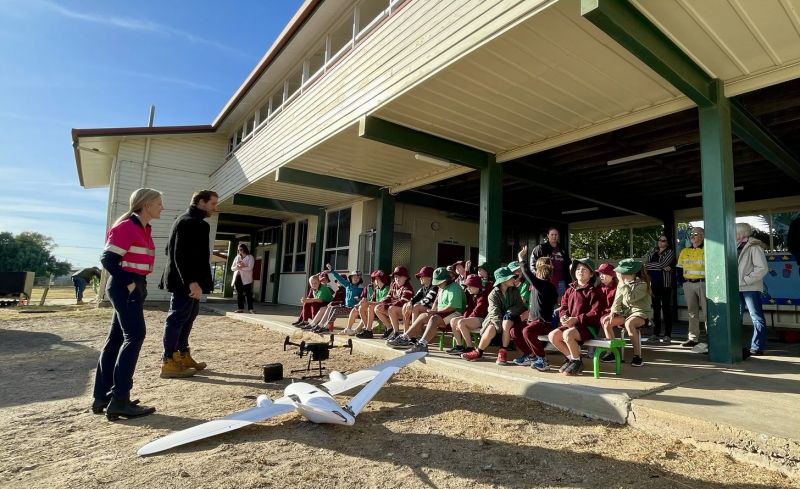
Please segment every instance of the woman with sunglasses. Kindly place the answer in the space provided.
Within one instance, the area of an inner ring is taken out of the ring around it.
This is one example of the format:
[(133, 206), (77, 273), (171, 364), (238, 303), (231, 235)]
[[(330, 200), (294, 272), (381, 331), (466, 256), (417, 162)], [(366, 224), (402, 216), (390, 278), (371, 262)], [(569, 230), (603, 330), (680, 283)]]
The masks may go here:
[[(676, 259), (675, 254), (666, 235), (662, 234), (658, 237), (656, 246), (648, 252), (644, 260), (646, 270), (650, 278), (651, 286), (654, 327), (653, 335), (647, 339), (647, 343), (654, 344), (659, 343), (667, 345), (671, 344), (672, 322), (671, 310), (673, 275), (673, 271)], [(662, 328), (662, 315), (663, 313), (664, 335), (661, 334)]]

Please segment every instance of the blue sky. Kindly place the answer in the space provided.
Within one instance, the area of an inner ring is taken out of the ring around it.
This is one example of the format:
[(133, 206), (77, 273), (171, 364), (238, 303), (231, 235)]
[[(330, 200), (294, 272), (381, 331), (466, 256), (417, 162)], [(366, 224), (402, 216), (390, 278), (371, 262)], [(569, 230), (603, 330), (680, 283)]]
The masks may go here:
[(71, 143), (70, 128), (146, 126), (149, 105), (156, 104), (155, 125), (209, 124), (260, 59), (302, 3), (302, 0), (238, 0), (232, 3), (207, 0), (115, 0), (0, 0), (0, 128), (0, 231), (36, 231), (52, 237), (58, 245), (55, 255), (78, 266), (96, 265), (103, 246), (108, 188), (87, 190), (79, 185)]

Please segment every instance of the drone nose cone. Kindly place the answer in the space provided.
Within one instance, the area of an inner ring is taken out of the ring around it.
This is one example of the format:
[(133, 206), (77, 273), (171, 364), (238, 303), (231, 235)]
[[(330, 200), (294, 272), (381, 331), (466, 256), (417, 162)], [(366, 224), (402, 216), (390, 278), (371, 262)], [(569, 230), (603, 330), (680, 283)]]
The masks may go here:
[(265, 394), (262, 394), (257, 397), (256, 402), (257, 407), (261, 408), (269, 405), (273, 403), (272, 402)]

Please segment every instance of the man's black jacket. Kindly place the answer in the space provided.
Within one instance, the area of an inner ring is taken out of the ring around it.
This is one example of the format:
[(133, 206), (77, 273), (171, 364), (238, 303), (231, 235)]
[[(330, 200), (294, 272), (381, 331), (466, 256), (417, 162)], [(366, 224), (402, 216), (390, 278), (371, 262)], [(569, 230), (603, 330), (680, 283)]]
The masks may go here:
[(213, 291), (213, 282), (210, 265), (210, 225), (203, 219), (207, 216), (204, 211), (192, 205), (187, 212), (176, 219), (170, 232), (169, 241), (166, 251), (168, 261), (161, 281), (160, 288), (166, 287), (168, 291), (175, 293), (190, 293), (189, 284), (197, 282), (205, 294)]

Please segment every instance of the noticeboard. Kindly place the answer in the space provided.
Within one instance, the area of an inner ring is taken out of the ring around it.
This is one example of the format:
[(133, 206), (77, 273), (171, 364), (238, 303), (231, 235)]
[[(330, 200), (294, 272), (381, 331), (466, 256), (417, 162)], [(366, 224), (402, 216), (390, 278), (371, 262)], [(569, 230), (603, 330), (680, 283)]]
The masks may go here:
[(768, 272), (764, 279), (764, 292), (762, 296), (762, 303), (774, 305), (800, 305), (800, 269), (794, 256), (789, 253), (783, 252), (772, 252), (766, 254), (768, 265)]

